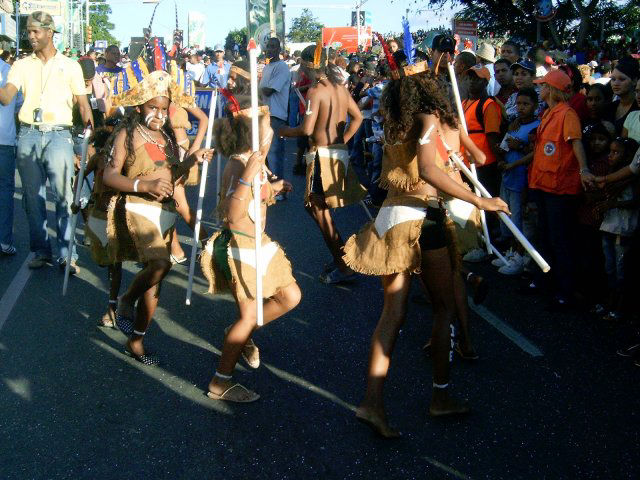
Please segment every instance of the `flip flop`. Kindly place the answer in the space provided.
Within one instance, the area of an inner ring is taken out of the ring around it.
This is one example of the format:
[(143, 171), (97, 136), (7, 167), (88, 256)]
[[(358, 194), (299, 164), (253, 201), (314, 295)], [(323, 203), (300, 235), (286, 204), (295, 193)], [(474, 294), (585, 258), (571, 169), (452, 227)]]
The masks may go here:
[[(260, 395), (248, 389), (242, 385), (237, 383), (227, 389), (221, 394), (216, 394), (210, 391), (207, 392), (207, 396), (215, 400), (220, 400), (237, 403), (251, 403), (257, 401), (260, 397)], [(237, 390), (238, 388), (245, 391), (249, 396), (243, 400), (241, 396), (234, 396), (234, 390), (238, 391)]]
[[(244, 360), (249, 367), (253, 369), (259, 368), (260, 364), (259, 350), (257, 346), (254, 342), (252, 338), (250, 338), (243, 347), (241, 355)], [(229, 326), (224, 330), (225, 336), (226, 336), (231, 326)]]
[(159, 359), (156, 355), (150, 354), (145, 354), (138, 356), (129, 351), (125, 349), (125, 354), (146, 366), (157, 365), (160, 363)]
[(134, 329), (134, 322), (133, 318), (120, 314), (117, 310), (116, 315), (116, 325), (124, 334), (128, 336), (132, 334)]
[(186, 256), (178, 257), (171, 254), (170, 256), (170, 260), (172, 264), (182, 264), (186, 262), (188, 260)]

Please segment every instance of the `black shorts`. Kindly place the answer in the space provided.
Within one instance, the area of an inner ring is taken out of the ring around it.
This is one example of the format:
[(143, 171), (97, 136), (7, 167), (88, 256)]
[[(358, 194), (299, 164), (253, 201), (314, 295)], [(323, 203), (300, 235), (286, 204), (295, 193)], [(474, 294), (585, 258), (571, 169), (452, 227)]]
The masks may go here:
[(431, 207), (427, 207), (427, 214), (423, 224), (419, 240), (419, 244), (422, 250), (434, 250), (447, 247), (449, 242), (447, 237), (446, 226), (445, 226), (447, 218), (445, 209)]

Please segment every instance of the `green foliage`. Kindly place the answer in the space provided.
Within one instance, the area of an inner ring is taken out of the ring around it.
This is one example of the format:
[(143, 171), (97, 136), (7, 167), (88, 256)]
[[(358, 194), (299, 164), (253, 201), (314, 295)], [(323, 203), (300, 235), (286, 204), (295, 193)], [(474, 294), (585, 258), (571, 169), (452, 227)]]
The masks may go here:
[(287, 36), (288, 40), (292, 42), (313, 42), (319, 40), (321, 37), (323, 24), (317, 20), (309, 9), (303, 9), (300, 16), (293, 19), (290, 30)]
[(92, 39), (95, 43), (96, 40), (106, 40), (109, 45), (115, 44), (120, 46), (120, 42), (110, 33), (115, 27), (114, 23), (109, 22), (109, 16), (112, 12), (111, 7), (106, 3), (102, 3), (98, 4), (90, 4), (90, 24), (92, 28)]
[(248, 32), (246, 27), (230, 31), (226, 37), (224, 46), (225, 50), (233, 50), (234, 45), (237, 44), (239, 47), (239, 54), (246, 57), (247, 53), (246, 46), (247, 48), (247, 38)]

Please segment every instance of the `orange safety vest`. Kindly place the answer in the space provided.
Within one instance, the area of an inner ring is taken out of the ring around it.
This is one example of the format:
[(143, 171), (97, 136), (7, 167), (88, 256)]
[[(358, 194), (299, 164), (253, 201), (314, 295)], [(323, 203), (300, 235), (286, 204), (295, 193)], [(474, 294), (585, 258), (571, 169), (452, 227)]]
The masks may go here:
[[(482, 166), (478, 165), (479, 168), (496, 162), (496, 158), (490, 147), (486, 133), (484, 131), (484, 126), (479, 121), (476, 115), (476, 109), (480, 100), (464, 100), (463, 105), (468, 134), (471, 139), (478, 148), (486, 154), (486, 161)], [(497, 102), (491, 98), (487, 98), (482, 109), (484, 115), (491, 104), (500, 107)]]
[(566, 103), (560, 103), (552, 109), (546, 110), (537, 129), (533, 161), (529, 170), (529, 188), (537, 189), (556, 194), (578, 194), (582, 191), (579, 173), (579, 164), (574, 154), (572, 144), (564, 139), (564, 126), (567, 114), (576, 116), (575, 121), (580, 122), (575, 111)]

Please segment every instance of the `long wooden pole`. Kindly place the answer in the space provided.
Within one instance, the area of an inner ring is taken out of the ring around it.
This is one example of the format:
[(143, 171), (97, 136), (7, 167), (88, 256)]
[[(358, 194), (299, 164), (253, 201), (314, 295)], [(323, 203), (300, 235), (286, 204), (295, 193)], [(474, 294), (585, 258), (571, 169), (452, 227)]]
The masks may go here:
[[(203, 202), (206, 186), (209, 162), (205, 161), (202, 166), (202, 170), (200, 182), (196, 216), (196, 222), (194, 228), (194, 234), (192, 240), (192, 244), (186, 301), (186, 305), (191, 305), (191, 301), (197, 253), (197, 247), (200, 233), (202, 218)], [(218, 92), (214, 89), (210, 106), (205, 145), (205, 149), (210, 149), (212, 144), (212, 132), (215, 116), (213, 113), (218, 102)]]
[[(458, 114), (463, 128), (466, 134), (468, 133), (464, 112), (462, 105), (455, 73), (452, 63), (448, 63), (448, 72), (450, 77)], [(487, 252), (490, 256), (493, 253), (490, 241), (485, 212), (481, 210), (480, 212), (483, 235)], [(478, 180), (476, 168), (474, 163), (470, 163), (471, 167), (470, 171), (476, 180)], [(475, 192), (478, 196), (480, 194), (478, 188), (475, 188)]]
[[(256, 317), (258, 326), (262, 326), (264, 322), (263, 317), (263, 288), (261, 247), (262, 239), (262, 222), (261, 197), (262, 167), (257, 174), (253, 181), (253, 194), (255, 245), (256, 287), (256, 304), (257, 312)], [(249, 43), (250, 70), (251, 82), (251, 113), (252, 135), (252, 151), (257, 152), (260, 148), (259, 129), (258, 106), (258, 89), (257, 64), (258, 48), (253, 38)]]

